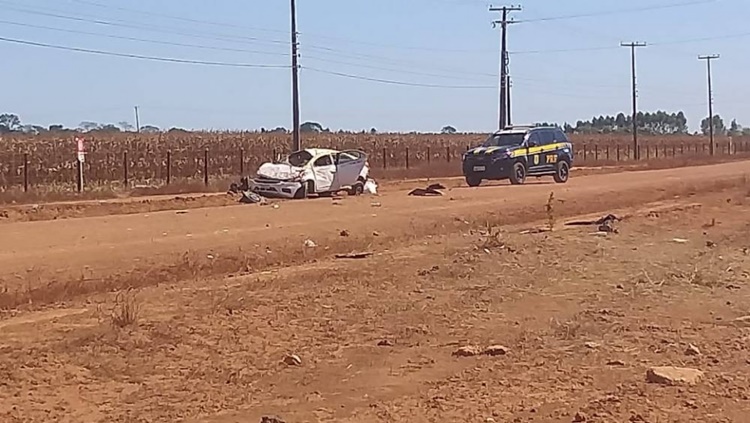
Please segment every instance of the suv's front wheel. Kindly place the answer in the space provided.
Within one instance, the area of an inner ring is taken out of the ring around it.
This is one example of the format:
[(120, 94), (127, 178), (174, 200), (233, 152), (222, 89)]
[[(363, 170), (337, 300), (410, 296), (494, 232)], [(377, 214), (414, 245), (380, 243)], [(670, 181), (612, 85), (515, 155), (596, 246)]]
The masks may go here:
[(561, 161), (557, 163), (556, 171), (554, 175), (554, 179), (556, 183), (565, 183), (568, 181), (569, 177), (570, 168), (569, 164), (565, 161)]
[(481, 184), (482, 180), (483, 179), (479, 176), (475, 175), (470, 175), (466, 176), (466, 182), (469, 187), (477, 187)]
[(515, 185), (519, 185), (524, 184), (526, 177), (526, 166), (521, 162), (516, 162), (513, 166), (512, 171), (510, 176), (510, 180), (511, 184)]

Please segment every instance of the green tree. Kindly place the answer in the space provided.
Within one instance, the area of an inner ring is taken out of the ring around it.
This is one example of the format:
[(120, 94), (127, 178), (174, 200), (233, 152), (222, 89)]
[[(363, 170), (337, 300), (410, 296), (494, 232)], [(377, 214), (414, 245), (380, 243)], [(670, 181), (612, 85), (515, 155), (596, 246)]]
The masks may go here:
[(454, 127), (449, 125), (442, 127), (441, 132), (443, 134), (455, 134), (457, 133), (457, 129)]
[[(719, 115), (715, 115), (712, 120), (713, 122), (713, 130), (715, 135), (722, 135), (726, 134), (726, 128), (723, 120)], [(701, 121), (701, 130), (704, 135), (708, 135), (710, 131), (710, 121), (708, 116)]]
[(729, 133), (729, 135), (734, 136), (738, 136), (742, 135), (743, 130), (742, 126), (737, 123), (736, 119), (733, 119), (730, 124)]
[(13, 114), (0, 114), (0, 133), (14, 132), (20, 130), (21, 126), (21, 120), (17, 115)]

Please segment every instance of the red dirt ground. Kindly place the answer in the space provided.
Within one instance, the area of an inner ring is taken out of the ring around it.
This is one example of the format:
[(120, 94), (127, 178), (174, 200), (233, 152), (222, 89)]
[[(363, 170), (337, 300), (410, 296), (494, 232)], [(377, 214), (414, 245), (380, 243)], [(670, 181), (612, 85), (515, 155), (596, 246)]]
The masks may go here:
[[(750, 413), (750, 322), (738, 318), (750, 315), (750, 186), (748, 161), (703, 167), (578, 177), (563, 186), (542, 182), (520, 187), (451, 188), (443, 198), (412, 198), (396, 187), (381, 196), (281, 203), (274, 206), (234, 206), (48, 221), (0, 224), (0, 394), (0, 421), (19, 422), (189, 422), (214, 423), (259, 421), (262, 415), (278, 414), (290, 422), (470, 421), (497, 422), (744, 422)], [(646, 382), (646, 370), (653, 366), (692, 367), (706, 374), (695, 386), (663, 386)], [(594, 235), (595, 227), (562, 227), (566, 217), (613, 212), (630, 217), (616, 225), (620, 234)], [(507, 346), (507, 355), (458, 358), (451, 354), (462, 346)], [(369, 250), (375, 255), (363, 260), (335, 260), (333, 254)], [(553, 224), (554, 232), (522, 235), (522, 229)], [(286, 354), (299, 355), (301, 366), (282, 364)], [(687, 352), (691, 343), (700, 353)]]

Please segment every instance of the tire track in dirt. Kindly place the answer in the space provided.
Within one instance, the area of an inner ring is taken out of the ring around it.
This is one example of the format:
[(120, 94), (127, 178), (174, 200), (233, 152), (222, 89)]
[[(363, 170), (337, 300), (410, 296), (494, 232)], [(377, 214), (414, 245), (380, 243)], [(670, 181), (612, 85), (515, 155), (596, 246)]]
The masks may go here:
[[(207, 254), (236, 254), (240, 251), (271, 249), (292, 250), (288, 255), (293, 256), (304, 239), (328, 239), (335, 245), (339, 230), (351, 229), (353, 239), (360, 239), (363, 245), (372, 241), (373, 230), (393, 242), (428, 233), (448, 231), (459, 222), (490, 217), (500, 223), (516, 223), (538, 219), (544, 216), (544, 207), (550, 192), (566, 202), (558, 207), (560, 216), (624, 207), (720, 187), (724, 184), (741, 184), (750, 172), (750, 161), (699, 167), (603, 175), (574, 178), (566, 185), (534, 183), (521, 187), (499, 186), (451, 189), (444, 197), (430, 198), (406, 197), (402, 191), (386, 192), (380, 197), (347, 198), (336, 205), (327, 199), (283, 203), (277, 208), (249, 206), (239, 206), (197, 209), (184, 214), (169, 212), (0, 225), (0, 282), (11, 287), (34, 277), (39, 284), (51, 278), (55, 280), (101, 278), (134, 270), (150, 270), (179, 263), (189, 251)], [(308, 257), (281, 257), (280, 261), (319, 258), (325, 254), (319, 252)], [(377, 200), (379, 207), (371, 206)]]

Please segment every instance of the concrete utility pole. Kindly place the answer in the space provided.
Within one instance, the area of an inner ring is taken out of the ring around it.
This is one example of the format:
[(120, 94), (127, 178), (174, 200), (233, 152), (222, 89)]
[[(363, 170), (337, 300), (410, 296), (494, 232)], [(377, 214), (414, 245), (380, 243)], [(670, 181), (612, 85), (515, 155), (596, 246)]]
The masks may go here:
[(141, 131), (140, 121), (139, 112), (139, 107), (137, 106), (134, 107), (135, 115), (135, 126), (137, 133), (140, 133)]
[(641, 47), (646, 47), (646, 43), (642, 42), (634, 42), (626, 43), (622, 42), (621, 47), (629, 47), (631, 51), (632, 91), (632, 100), (633, 114), (632, 118), (633, 128), (633, 146), (634, 156), (636, 160), (640, 160), (640, 154), (638, 142), (638, 131), (637, 108), (637, 89), (636, 66), (636, 48)]
[(709, 133), (710, 141), (710, 155), (715, 155), (714, 129), (713, 100), (712, 86), (712, 82), (711, 61), (715, 59), (719, 59), (721, 55), (715, 54), (711, 55), (699, 56), (699, 60), (705, 60), (707, 64), (708, 92)]
[(490, 7), (489, 12), (501, 12), (503, 17), (499, 20), (493, 21), (493, 25), (501, 27), (500, 75), (499, 76), (499, 108), (498, 112), (499, 118), (499, 129), (501, 130), (510, 124), (510, 100), (509, 85), (510, 85), (508, 68), (509, 62), (507, 47), (507, 29), (508, 25), (514, 22), (508, 19), (509, 12), (518, 11), (522, 10), (520, 6), (503, 6), (501, 7)]
[(301, 149), (300, 128), (300, 116), (299, 93), (299, 83), (298, 46), (298, 39), (296, 15), (296, 0), (291, 0), (291, 43), (292, 65), (292, 101), (293, 123), (293, 134), (292, 151), (297, 151)]

